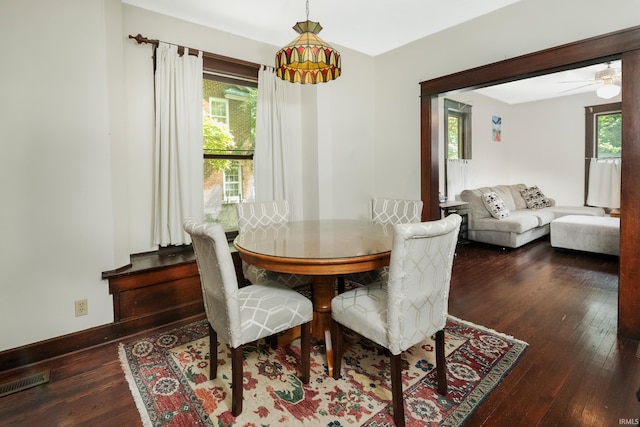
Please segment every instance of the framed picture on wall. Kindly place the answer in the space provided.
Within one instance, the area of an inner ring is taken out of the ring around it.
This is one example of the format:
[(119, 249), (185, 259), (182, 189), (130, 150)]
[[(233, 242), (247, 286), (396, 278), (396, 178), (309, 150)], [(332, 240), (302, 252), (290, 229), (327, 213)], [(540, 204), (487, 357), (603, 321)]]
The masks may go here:
[(497, 142), (501, 142), (501, 117), (496, 116), (492, 116), (492, 141)]

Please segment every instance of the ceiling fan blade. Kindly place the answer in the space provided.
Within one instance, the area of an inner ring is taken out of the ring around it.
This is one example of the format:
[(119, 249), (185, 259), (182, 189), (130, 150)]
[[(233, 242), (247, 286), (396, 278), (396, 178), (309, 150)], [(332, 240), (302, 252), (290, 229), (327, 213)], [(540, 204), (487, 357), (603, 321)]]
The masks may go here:
[(579, 86), (559, 92), (556, 94), (561, 94), (573, 91), (597, 84), (602, 82), (593, 82), (585, 85)]
[(588, 82), (597, 83), (598, 81), (599, 80), (590, 79), (588, 80), (583, 80), (565, 81), (559, 81), (555, 83), (559, 83), (562, 84), (567, 83), (584, 83)]

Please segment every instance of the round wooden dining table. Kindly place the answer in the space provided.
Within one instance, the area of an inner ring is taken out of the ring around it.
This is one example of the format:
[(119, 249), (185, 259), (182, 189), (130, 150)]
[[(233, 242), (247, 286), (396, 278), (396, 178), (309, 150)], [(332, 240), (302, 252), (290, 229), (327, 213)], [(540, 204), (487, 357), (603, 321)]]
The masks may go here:
[[(389, 265), (393, 236), (393, 225), (374, 224), (368, 221), (358, 220), (305, 220), (258, 227), (239, 234), (233, 242), (242, 260), (257, 267), (276, 272), (307, 275), (312, 277), (314, 317), (312, 323), (312, 336), (320, 341), (324, 340), (328, 355), (331, 347), (330, 333), (331, 323), (331, 299), (335, 296), (337, 275), (375, 270)], [(331, 374), (331, 360), (328, 356), (328, 368)]]

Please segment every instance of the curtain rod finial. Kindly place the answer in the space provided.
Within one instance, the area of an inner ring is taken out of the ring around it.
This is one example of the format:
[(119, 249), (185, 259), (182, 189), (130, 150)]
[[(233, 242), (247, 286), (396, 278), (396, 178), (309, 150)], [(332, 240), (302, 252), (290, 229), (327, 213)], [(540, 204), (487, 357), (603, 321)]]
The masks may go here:
[(128, 38), (136, 40), (139, 44), (148, 43), (152, 44), (157, 45), (159, 44), (159, 40), (148, 39), (140, 34), (139, 34), (135, 36), (129, 34)]

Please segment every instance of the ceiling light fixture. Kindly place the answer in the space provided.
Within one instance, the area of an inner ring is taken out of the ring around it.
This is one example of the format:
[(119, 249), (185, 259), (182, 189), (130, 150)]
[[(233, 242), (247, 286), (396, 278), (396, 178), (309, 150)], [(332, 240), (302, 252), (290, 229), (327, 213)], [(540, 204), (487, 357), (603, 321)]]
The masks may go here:
[(610, 99), (616, 96), (621, 92), (621, 88), (617, 85), (611, 80), (605, 80), (604, 85), (600, 86), (596, 91), (597, 96), (604, 99)]
[(276, 53), (275, 66), (278, 77), (286, 81), (303, 84), (313, 84), (325, 82), (338, 78), (341, 73), (341, 64), (340, 53), (317, 36), (323, 27), (317, 22), (309, 21), (309, 1), (307, 0), (306, 5), (307, 20), (303, 22), (297, 22), (293, 29), (300, 33), (297, 38)]
[(611, 62), (607, 63), (607, 68), (601, 71), (597, 72), (595, 76), (596, 80), (601, 80), (604, 84), (597, 89), (596, 92), (597, 96), (604, 99), (609, 99), (614, 97), (618, 95), (621, 91), (620, 86), (616, 84), (616, 77), (618, 74), (618, 70), (611, 68)]

